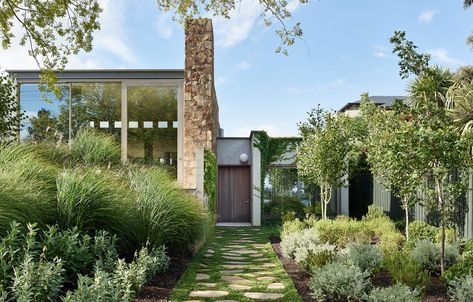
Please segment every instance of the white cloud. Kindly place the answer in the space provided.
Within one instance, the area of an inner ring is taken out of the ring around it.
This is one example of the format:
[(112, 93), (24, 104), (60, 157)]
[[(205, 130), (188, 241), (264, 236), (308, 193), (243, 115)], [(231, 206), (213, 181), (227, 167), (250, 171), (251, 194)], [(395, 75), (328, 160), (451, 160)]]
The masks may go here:
[(385, 46), (379, 45), (374, 45), (375, 51), (373, 54), (375, 57), (380, 58), (384, 58), (388, 57), (388, 53), (387, 55), (388, 50)]
[(300, 0), (293, 0), (288, 2), (287, 7), (288, 11), (292, 13), (293, 12), (297, 10), (300, 6), (301, 4)]
[(434, 49), (427, 51), (432, 57), (433, 60), (440, 64), (445, 65), (462, 65), (462, 62), (454, 58), (450, 57), (447, 50), (443, 48), (436, 48), (438, 49)]
[(252, 64), (246, 61), (241, 61), (243, 62), (236, 63), (235, 66), (238, 70), (243, 71), (250, 69), (252, 65), (250, 65)]
[(101, 29), (94, 35), (94, 48), (106, 51), (112, 53), (126, 63), (131, 64), (136, 63), (138, 60), (130, 47), (126, 32), (127, 28), (127, 17), (126, 19), (127, 5), (125, 0), (101, 0), (100, 4), (103, 9), (103, 11), (100, 17)]
[(233, 11), (230, 12), (230, 20), (219, 16), (214, 19), (214, 30), (216, 38), (216, 44), (224, 48), (231, 47), (247, 39), (250, 33), (255, 26), (256, 20), (261, 16), (262, 8), (258, 2), (254, 0), (242, 0)]
[(418, 22), (426, 24), (427, 23), (430, 23), (436, 14), (437, 15), (440, 11), (437, 9), (432, 9), (428, 10), (423, 10), (420, 14), (418, 18)]
[(173, 35), (173, 31), (171, 14), (169, 13), (160, 12), (160, 14), (158, 18), (157, 17), (156, 28), (157, 30), (159, 35), (163, 38), (167, 40), (169, 40)]
[(226, 136), (243, 137), (249, 137), (251, 131), (259, 131), (263, 130), (267, 132), (270, 136), (274, 137), (278, 137), (291, 136), (297, 135), (297, 133), (290, 132), (289, 129), (284, 128), (284, 129), (272, 124), (260, 124), (262, 125), (249, 126), (245, 126), (234, 130), (230, 133), (225, 133)]

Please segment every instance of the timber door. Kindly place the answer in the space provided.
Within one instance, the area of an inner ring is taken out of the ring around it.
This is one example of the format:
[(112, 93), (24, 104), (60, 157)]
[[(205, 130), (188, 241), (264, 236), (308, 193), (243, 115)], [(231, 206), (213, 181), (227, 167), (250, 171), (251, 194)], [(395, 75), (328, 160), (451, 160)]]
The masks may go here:
[(218, 168), (218, 201), (217, 206), (218, 222), (251, 222), (250, 215), (251, 196), (250, 195), (250, 166), (223, 166)]

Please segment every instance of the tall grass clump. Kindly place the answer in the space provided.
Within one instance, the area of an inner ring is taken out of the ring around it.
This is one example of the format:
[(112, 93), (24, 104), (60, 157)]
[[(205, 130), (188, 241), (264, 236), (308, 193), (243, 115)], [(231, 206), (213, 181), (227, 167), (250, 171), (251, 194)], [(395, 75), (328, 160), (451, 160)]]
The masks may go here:
[(70, 154), (72, 162), (85, 164), (86, 165), (91, 165), (106, 166), (120, 163), (120, 146), (117, 142), (114, 137), (108, 134), (97, 131), (93, 129), (82, 129), (76, 135), (71, 144)]
[(4, 145), (0, 144), (0, 235), (4, 235), (9, 229), (11, 222), (16, 221), (21, 223), (36, 222), (41, 225), (53, 222), (55, 215), (55, 184), (56, 170), (50, 165), (40, 160), (34, 152), (33, 147), (25, 144), (12, 144)]
[(81, 231), (92, 234), (97, 230), (105, 230), (117, 235), (120, 239), (125, 240), (123, 243), (131, 244), (137, 232), (136, 224), (138, 218), (132, 201), (126, 188), (119, 180), (121, 176), (117, 173), (92, 169), (78, 168), (64, 171), (58, 176), (57, 183), (57, 201), (58, 223), (62, 229), (70, 229), (76, 227)]
[(196, 198), (180, 189), (175, 181), (172, 180), (166, 172), (158, 168), (132, 168), (130, 171), (130, 184), (136, 195), (136, 204), (140, 217), (140, 221), (141, 230), (138, 234), (141, 238), (143, 244), (147, 239), (152, 246), (165, 245), (171, 249), (178, 249), (187, 248), (202, 236), (205, 230), (205, 226), (208, 222), (201, 203)]

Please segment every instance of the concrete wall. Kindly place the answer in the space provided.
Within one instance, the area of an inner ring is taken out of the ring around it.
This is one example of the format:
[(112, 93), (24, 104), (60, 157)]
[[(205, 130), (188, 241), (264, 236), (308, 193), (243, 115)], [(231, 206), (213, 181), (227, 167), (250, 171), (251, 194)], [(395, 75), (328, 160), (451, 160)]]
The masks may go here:
[(255, 142), (255, 137), (252, 133), (251, 140), (251, 152), (252, 164), (251, 168), (252, 200), (252, 222), (253, 226), (261, 226), (261, 199), (262, 201), (260, 189), (261, 169), (261, 157), (260, 150), (254, 146)]
[(196, 162), (197, 160), (196, 154), (197, 150), (209, 149), (215, 152), (216, 148), (216, 139), (218, 135), (219, 126), (218, 113), (218, 106), (214, 84), (214, 41), (212, 23), (211, 19), (190, 19), (186, 21), (185, 30), (185, 66), (184, 77), (185, 81), (184, 86), (184, 114), (183, 129), (184, 135), (183, 158), (183, 169), (182, 186), (186, 189), (196, 189), (202, 186), (196, 182), (201, 179), (197, 174), (197, 167), (201, 164)]
[[(252, 163), (251, 152), (251, 143), (250, 138), (218, 138), (217, 141), (217, 161), (218, 165), (230, 165), (234, 166), (243, 165), (249, 165)], [(240, 155), (244, 153), (248, 155), (249, 159), (247, 163), (240, 163)]]

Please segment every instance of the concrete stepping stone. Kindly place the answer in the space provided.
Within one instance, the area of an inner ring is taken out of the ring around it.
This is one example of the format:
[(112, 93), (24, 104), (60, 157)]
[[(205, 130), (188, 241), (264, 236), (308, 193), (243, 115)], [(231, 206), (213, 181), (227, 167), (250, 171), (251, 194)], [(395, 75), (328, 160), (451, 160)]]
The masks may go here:
[(234, 244), (236, 245), (228, 245), (227, 247), (231, 249), (236, 249), (245, 248), (248, 246), (242, 245)]
[(208, 253), (212, 254), (216, 252), (215, 251), (211, 249), (208, 249), (207, 252)]
[(224, 270), (220, 271), (220, 274), (226, 275), (231, 274), (235, 274), (243, 272), (243, 270)]
[(198, 273), (196, 276), (196, 280), (199, 281), (206, 280), (210, 279), (210, 276), (206, 274)]
[(284, 284), (278, 282), (276, 283), (272, 283), (267, 286), (268, 289), (283, 289), (285, 288)]
[(242, 249), (243, 250), (238, 250), (233, 253), (243, 255), (250, 254), (257, 254), (258, 252), (254, 250), (250, 250)]
[(269, 276), (268, 276), (264, 276), (262, 277), (258, 277), (257, 280), (262, 281), (273, 281), (277, 278)]
[(237, 265), (229, 264), (225, 264), (221, 266), (226, 269), (243, 269), (248, 266), (246, 265)]
[(208, 253), (204, 255), (206, 258), (214, 257), (213, 256), (213, 254)]
[(260, 271), (258, 272), (254, 272), (254, 274), (259, 275), (266, 275), (273, 274), (273, 272), (264, 271)]
[(276, 300), (281, 298), (285, 296), (283, 294), (273, 293), (252, 292), (246, 292), (248, 293), (244, 293), (244, 295), (245, 297), (257, 300)]
[(247, 265), (252, 264), (252, 262), (244, 261), (226, 261), (225, 264), (240, 265)]
[(203, 267), (208, 267), (208, 265), (201, 263), (200, 262), (200, 266)]
[(199, 300), (185, 300), (187, 301), (182, 301), (185, 302), (202, 302)]
[(250, 281), (241, 277), (237, 276), (223, 276), (220, 278), (225, 281), (231, 283), (250, 283)]
[(197, 284), (199, 285), (211, 288), (215, 287), (218, 285), (215, 283), (208, 283), (202, 282)]
[(254, 261), (268, 261), (272, 259), (269, 258), (258, 258), (254, 259)]
[(218, 301), (214, 301), (217, 302), (239, 302), (235, 300), (216, 300)]
[(239, 290), (248, 290), (252, 287), (248, 286), (239, 284), (231, 284), (228, 286), (230, 289)]
[(223, 255), (222, 258), (230, 260), (244, 260), (248, 259), (246, 257), (238, 256), (233, 256)]
[(266, 267), (276, 267), (276, 264), (272, 263), (265, 263), (261, 266)]
[(258, 249), (262, 249), (266, 248), (266, 244), (253, 244), (253, 248), (254, 247)]
[(251, 254), (248, 256), (255, 258), (263, 257), (264, 255), (260, 253), (256, 253), (258, 254)]
[(228, 291), (219, 291), (207, 290), (204, 290), (200, 291), (193, 291), (188, 295), (191, 297), (211, 298), (217, 298), (221, 297), (226, 296), (229, 294)]

